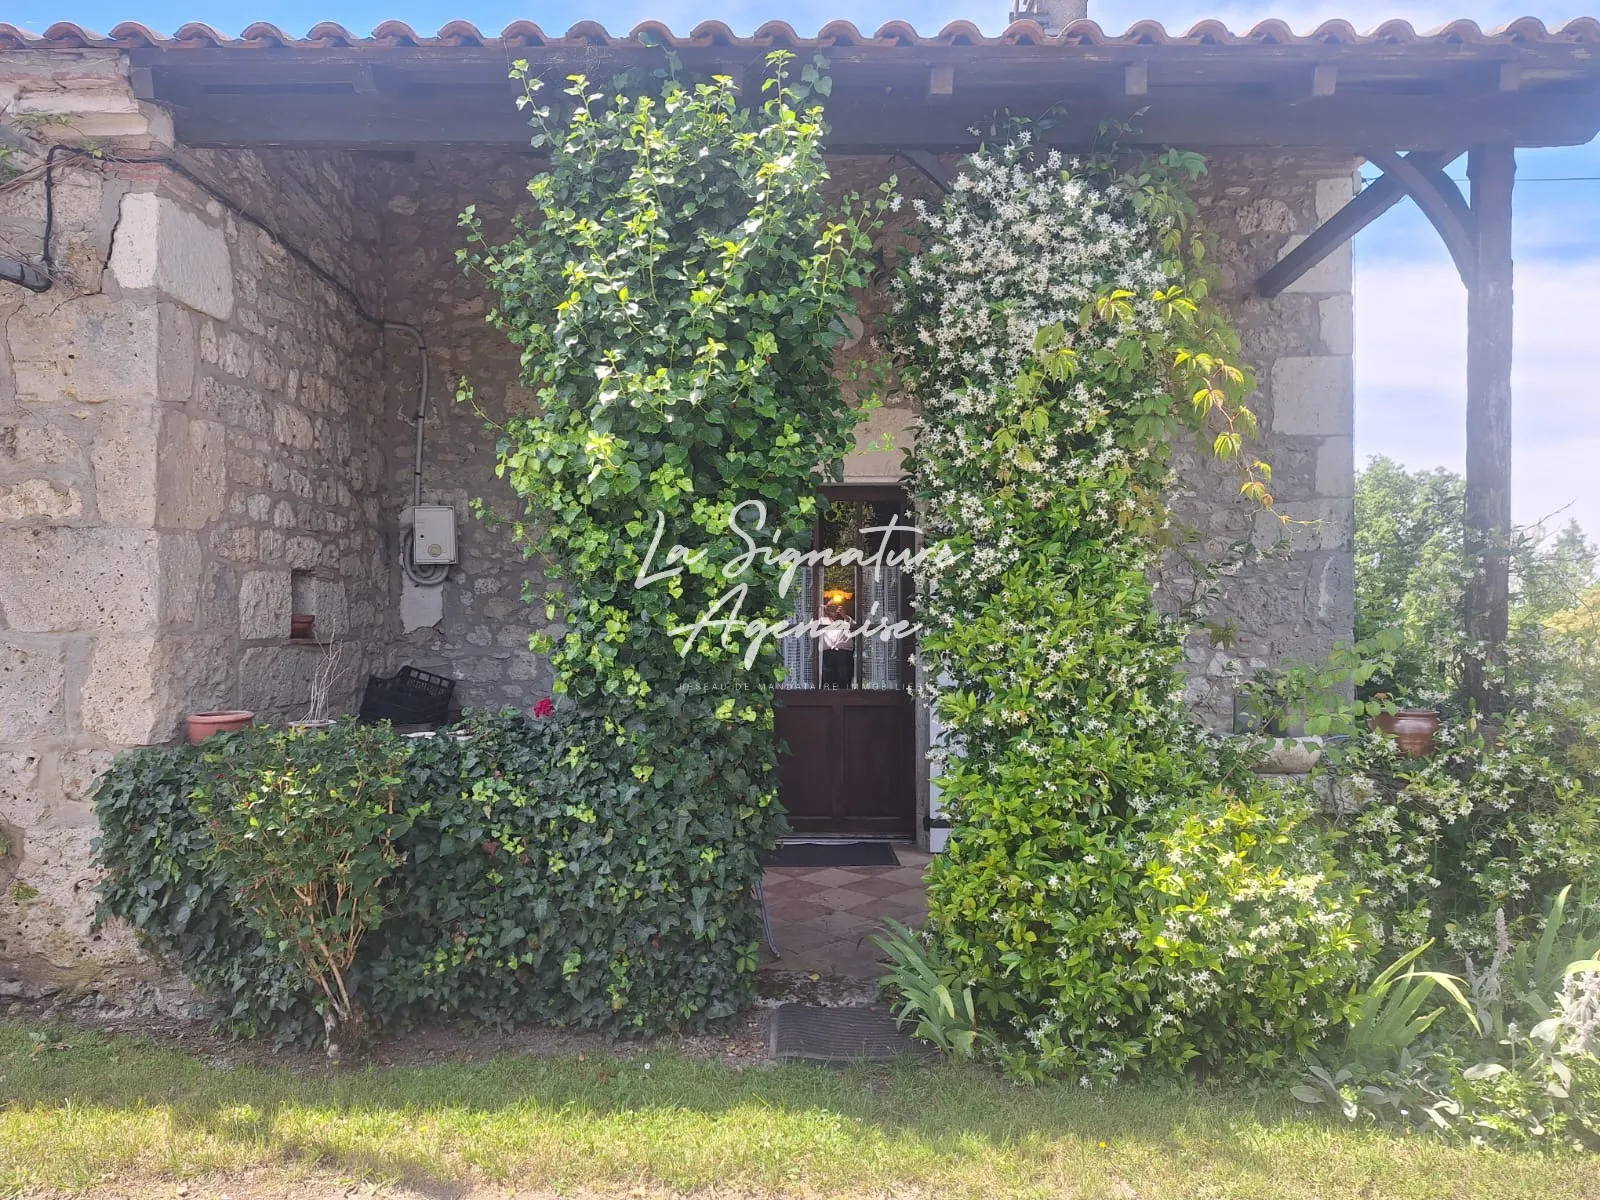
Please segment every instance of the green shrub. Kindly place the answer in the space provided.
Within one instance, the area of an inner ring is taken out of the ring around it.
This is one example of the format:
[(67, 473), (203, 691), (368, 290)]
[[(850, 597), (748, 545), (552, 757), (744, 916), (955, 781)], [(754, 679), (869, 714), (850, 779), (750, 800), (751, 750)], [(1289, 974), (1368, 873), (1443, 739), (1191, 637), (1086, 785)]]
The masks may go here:
[(215, 862), (211, 835), (192, 798), (204, 781), (216, 782), (221, 770), (206, 759), (228, 747), (266, 737), (264, 730), (215, 735), (203, 745), (140, 749), (120, 755), (99, 779), (92, 794), (100, 831), (94, 847), (105, 874), (100, 886), (96, 920), (119, 919), (129, 922), (143, 940), (178, 966), (191, 983), (215, 999), (223, 1027), (243, 1036), (270, 1036), (280, 1041), (311, 1042), (324, 1031), (309, 981), (275, 951), (235, 905), (229, 883)]
[[(807, 545), (825, 472), (849, 452), (863, 411), (846, 401), (832, 367), (858, 289), (869, 281), (871, 235), (886, 199), (826, 204), (821, 98), (832, 88), (818, 61), (800, 67), (778, 50), (757, 95), (742, 96), (732, 76), (682, 82), (671, 59), (655, 80), (633, 77), (606, 89), (574, 76), (558, 115), (542, 103), (523, 63), (535, 140), (550, 160), (528, 183), (537, 219), (519, 222), (504, 245), (490, 245), (469, 208), (462, 261), (482, 279), (494, 304), (489, 318), (517, 346), (536, 405), (498, 427), (497, 471), (520, 501), (514, 536), (548, 573), (527, 590), (565, 632), (533, 643), (550, 656), (557, 691), (580, 709), (559, 759), (526, 777), (557, 789), (531, 815), (538, 826), (575, 821), (604, 845), (577, 838), (550, 848), (554, 891), (549, 913), (527, 923), (538, 944), (534, 974), (567, 990), (568, 1017), (643, 1027), (665, 1021), (698, 1022), (731, 1013), (753, 996), (759, 858), (781, 835), (773, 693), (783, 670), (776, 643), (745, 624), (791, 616), (776, 569), (730, 570), (753, 536), (767, 549)], [(519, 782), (481, 786), (491, 822), (519, 808)], [(560, 958), (551, 958), (547, 920), (571, 927)], [(522, 957), (489, 930), (490, 952)], [(479, 935), (468, 911), (463, 939)], [(537, 866), (514, 877), (536, 884)], [(530, 840), (530, 861), (546, 852)]]
[(381, 890), (400, 860), (395, 841), (409, 824), (402, 773), (410, 748), (387, 727), (344, 723), (313, 732), (269, 731), (253, 737), (220, 741), (203, 755), (206, 770), (189, 796), (212, 838), (209, 858), (227, 888), (234, 911), (300, 976), (314, 984), (329, 1056), (334, 1059), (364, 1043), (367, 1020), (350, 974), (365, 937), (382, 923), (385, 908)]
[(922, 404), (911, 480), (924, 530), (960, 557), (919, 591), (920, 657), (946, 741), (934, 759), (952, 838), (929, 872), (930, 933), (952, 975), (970, 983), (999, 1058), (1017, 1075), (1068, 1074), (1092, 1083), (1131, 1067), (1178, 1068), (1194, 1060), (1269, 1066), (1299, 1054), (1337, 1017), (1359, 963), (1354, 917), (1302, 800), (1265, 787), (1212, 751), (1182, 706), (1182, 628), (1157, 609), (1152, 571), (1176, 538), (1164, 500), (1175, 446), (1192, 435), (1241, 468), (1240, 490), (1256, 505), (1270, 505), (1269, 469), (1243, 453), (1256, 421), (1244, 402), (1254, 385), (1237, 361), (1238, 339), (1210, 305), (1186, 180), (1204, 168), (1197, 156), (1174, 153), (1137, 162), (1067, 161), (1057, 152), (1032, 153), (1026, 131), (968, 161), (963, 181), (937, 212), (922, 206), (923, 248), (902, 273), (893, 339), (908, 386)]
[(1002, 1048), (1000, 1059), (1017, 1075), (1062, 1074), (1104, 1080), (1129, 1067), (1180, 1068), (1191, 1061), (1268, 1067), (1295, 1059), (1340, 1021), (1359, 960), (1355, 917), (1330, 882), (1331, 861), (1307, 827), (1309, 814), (1297, 798), (1265, 788), (1243, 797), (1212, 792), (1124, 820), (1064, 815), (1047, 793), (1025, 807), (1000, 798), (980, 809), (969, 801), (964, 833), (932, 866), (930, 881), (938, 938), (957, 971), (973, 981)]
[[(747, 1004), (757, 964), (758, 917), (748, 895), (772, 826), (769, 809), (738, 801), (722, 807), (666, 806), (642, 786), (618, 786), (609, 761), (620, 738), (595, 717), (568, 710), (531, 724), (516, 714), (476, 717), (462, 727), (467, 739), (430, 738), (412, 761), (415, 824), (401, 844), (407, 859), (395, 880), (394, 913), (380, 932), (381, 955), (370, 964), (375, 1008), (391, 1021), (462, 1016), (497, 1024), (528, 1019), (642, 1032), (706, 1026)], [(663, 727), (664, 738), (679, 740), (700, 736), (687, 717), (680, 727)]]
[(1369, 894), (1366, 902), (1387, 953), (1396, 954), (1433, 937), (1459, 957), (1475, 954), (1481, 962), (1494, 946), (1494, 913), (1501, 912), (1520, 938), (1564, 885), (1576, 884), (1572, 916), (1582, 923), (1600, 915), (1600, 772), (1593, 756), (1594, 735), (1589, 720), (1575, 720), (1556, 709), (1532, 708), (1511, 713), (1494, 729), (1457, 721), (1444, 722), (1431, 758), (1401, 758), (1391, 739), (1365, 735), (1353, 741), (1338, 769), (1360, 806), (1341, 819), (1341, 857), (1351, 877)]
[[(355, 853), (357, 825), (321, 806), (329, 787), (289, 798), (306, 820), (259, 853), (240, 843), (252, 812), (264, 828), (281, 822), (285, 811), (267, 795), (290, 774), (349, 782), (354, 772), (387, 780), (396, 764), (394, 814), (366, 812), (366, 884), (397, 860), (374, 896), (382, 921), (366, 931), (354, 958), (340, 954), (337, 969), (353, 1002), (379, 1027), (454, 1017), (498, 1025), (534, 1020), (635, 1032), (704, 1027), (749, 1003), (756, 965), (757, 915), (747, 893), (772, 824), (771, 810), (750, 803), (707, 812), (654, 805), (644, 788), (616, 787), (605, 760), (618, 738), (597, 718), (568, 712), (533, 722), (515, 713), (469, 716), (454, 736), (402, 740), (383, 727), (301, 734), (255, 729), (213, 738), (200, 747), (152, 748), (121, 755), (96, 787), (104, 881), (99, 916), (125, 918), (218, 1002), (224, 1026), (244, 1035), (308, 1042), (322, 1034), (320, 964), (300, 951), (271, 904), (247, 903), (292, 866), (319, 888), (325, 867)], [(319, 921), (345, 921), (345, 913), (318, 889)], [(224, 851), (200, 808), (226, 812)], [(698, 734), (687, 720), (666, 736), (687, 739)], [(392, 854), (381, 850), (392, 827)]]

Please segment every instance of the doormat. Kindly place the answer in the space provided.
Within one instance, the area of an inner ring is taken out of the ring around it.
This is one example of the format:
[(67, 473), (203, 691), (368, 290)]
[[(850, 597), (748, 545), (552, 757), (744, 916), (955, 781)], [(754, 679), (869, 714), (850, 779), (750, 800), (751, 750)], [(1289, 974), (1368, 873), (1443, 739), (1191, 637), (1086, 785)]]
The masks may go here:
[(787, 842), (773, 855), (766, 860), (766, 865), (774, 867), (892, 867), (900, 865), (891, 845), (881, 841), (853, 841), (834, 843), (804, 842)]
[(769, 1058), (775, 1061), (800, 1061), (839, 1067), (861, 1062), (887, 1063), (905, 1056), (928, 1057), (933, 1049), (900, 1033), (892, 1015), (881, 1007), (822, 1007), (791, 1002), (780, 1005), (773, 1013), (769, 1035)]

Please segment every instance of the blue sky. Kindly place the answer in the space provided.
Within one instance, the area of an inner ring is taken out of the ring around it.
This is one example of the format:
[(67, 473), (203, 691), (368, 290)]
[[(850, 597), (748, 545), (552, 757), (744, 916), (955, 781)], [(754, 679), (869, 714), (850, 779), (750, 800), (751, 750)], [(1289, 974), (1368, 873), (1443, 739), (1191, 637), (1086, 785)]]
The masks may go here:
[[(1521, 154), (1517, 198), (1517, 338), (1514, 507), (1518, 521), (1530, 522), (1562, 509), (1600, 538), (1600, 408), (1595, 381), (1600, 300), (1600, 145)], [(1464, 432), (1465, 294), (1437, 237), (1408, 202), (1365, 231), (1357, 240), (1357, 458), (1385, 452), (1412, 466), (1462, 466)], [(954, 19), (969, 19), (991, 33), (1004, 27), (1010, 0), (613, 0), (533, 4), (488, 0), (281, 0), (242, 7), (234, 0), (9, 0), (4, 19), (38, 31), (61, 19), (102, 31), (131, 18), (168, 34), (185, 21), (200, 20), (230, 34), (261, 18), (298, 35), (320, 20), (333, 19), (360, 33), (392, 17), (429, 32), (450, 19), (466, 18), (490, 33), (521, 17), (558, 31), (581, 19), (596, 18), (618, 33), (649, 17), (684, 32), (713, 16), (746, 33), (768, 18), (780, 18), (809, 33), (835, 17), (847, 17), (866, 30), (892, 18), (907, 18), (927, 33)], [(1482, 0), (1445, 5), (1426, 0), (1284, 3), (1090, 0), (1091, 15), (1112, 30), (1150, 16), (1178, 29), (1204, 17), (1218, 17), (1237, 30), (1268, 16), (1283, 18), (1301, 33), (1336, 16), (1364, 29), (1398, 16), (1426, 29), (1463, 16), (1489, 27), (1530, 13), (1552, 24), (1584, 14), (1582, 9)]]

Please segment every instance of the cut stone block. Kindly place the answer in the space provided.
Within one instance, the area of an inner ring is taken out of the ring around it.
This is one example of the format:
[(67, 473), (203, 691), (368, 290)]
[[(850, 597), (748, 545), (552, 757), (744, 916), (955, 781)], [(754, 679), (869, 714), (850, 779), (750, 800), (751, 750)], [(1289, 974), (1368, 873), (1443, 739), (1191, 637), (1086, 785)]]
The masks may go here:
[(1353, 428), (1353, 383), (1350, 357), (1330, 356), (1286, 356), (1275, 360), (1271, 370), (1272, 431), (1283, 434), (1348, 436)]
[(91, 295), (51, 303), (30, 299), (9, 319), (8, 327), (18, 403), (26, 404), (97, 404), (112, 401), (153, 401), (158, 395), (156, 316), (153, 306), (127, 303), (126, 298), (108, 295)]
[(289, 637), (292, 602), (291, 573), (285, 570), (247, 572), (240, 580), (239, 598), (240, 636), (247, 640)]
[(11, 629), (29, 632), (137, 632), (153, 629), (157, 619), (162, 563), (160, 540), (154, 532), (104, 528), (18, 527), (0, 530), (0, 612)]
[(1315, 206), (1316, 216), (1319, 223), (1328, 221), (1355, 197), (1357, 186), (1356, 173), (1352, 172), (1317, 181), (1315, 196)]
[(1331, 355), (1348, 355), (1354, 352), (1353, 296), (1348, 294), (1329, 296), (1318, 303), (1320, 334), (1324, 350)]
[(1315, 490), (1318, 497), (1340, 498), (1353, 496), (1355, 471), (1353, 441), (1351, 437), (1331, 437), (1322, 441), (1318, 447), (1315, 472)]
[(180, 413), (167, 412), (163, 418), (159, 466), (158, 500), (156, 519), (161, 526), (195, 530), (204, 528), (223, 515), (226, 502), (226, 427), (218, 422), (189, 418)]
[(65, 689), (66, 665), (63, 643), (58, 640), (8, 637), (0, 646), (0, 742), (17, 743), (32, 739), (58, 736), (65, 732)]
[(232, 263), (224, 230), (210, 224), (174, 200), (151, 193), (133, 193), (123, 197), (121, 220), (109, 267), (120, 285), (126, 289), (155, 288), (181, 303), (222, 321), (232, 314), (234, 299)]
[(128, 746), (145, 745), (166, 739), (172, 732), (163, 719), (164, 648), (156, 637), (150, 635), (127, 638), (104, 636), (96, 639), (88, 672), (81, 687), (79, 712), (83, 730), (114, 744)]
[(0, 486), (0, 521), (59, 520), (81, 516), (83, 511), (82, 498), (74, 488), (45, 479), (35, 478)]
[(161, 413), (153, 406), (118, 405), (100, 411), (98, 428), (91, 450), (91, 462), (94, 470), (96, 500), (101, 520), (107, 524), (148, 527), (154, 524), (157, 508), (157, 471), (161, 422)]

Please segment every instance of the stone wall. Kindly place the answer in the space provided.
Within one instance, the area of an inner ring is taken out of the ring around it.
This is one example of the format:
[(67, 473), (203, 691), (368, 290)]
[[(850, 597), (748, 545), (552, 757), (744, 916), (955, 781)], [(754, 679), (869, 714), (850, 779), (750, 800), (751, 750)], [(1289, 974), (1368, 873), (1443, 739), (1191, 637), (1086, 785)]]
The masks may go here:
[[(365, 165), (339, 152), (262, 151), (185, 154), (191, 169), (258, 224), (179, 181), (171, 186), (189, 193), (226, 263), (233, 302), (174, 314), (192, 351), (194, 372), (162, 451), (181, 464), (186, 444), (195, 449), (207, 475), (187, 474), (202, 507), (187, 516), (198, 533), (201, 556), (193, 658), (213, 665), (210, 673), (184, 689), (191, 705), (247, 708), (272, 723), (303, 718), (310, 699), (311, 678), (332, 639), (345, 647), (346, 667), (333, 700), (333, 713), (351, 710), (368, 670), (384, 666), (392, 611), (386, 539), (379, 494), (384, 468), (383, 334), (377, 323), (381, 292), (376, 204)], [(309, 612), (315, 619), (312, 644), (290, 642), (290, 612)]]
[[(388, 164), (383, 207), (386, 315), (419, 327), (428, 345), (431, 385), (423, 436), (422, 503), (451, 505), (456, 509), (458, 562), (441, 585), (418, 587), (390, 563), (391, 586), (400, 598), (392, 659), (458, 679), (456, 698), (465, 707), (528, 707), (551, 692), (548, 665), (528, 649), (530, 636), (544, 614), (521, 600), (525, 581), (542, 581), (542, 569), (525, 558), (511, 538), (509, 526), (474, 516), (471, 505), (481, 499), (496, 516), (520, 517), (520, 501), (494, 475), (496, 434), (489, 425), (528, 405), (532, 398), (519, 386), (520, 358), (503, 333), (487, 325), (488, 296), (455, 260), (456, 250), (466, 244), (458, 217), (472, 203), (491, 242), (509, 234), (512, 215), (525, 203), (530, 167), (527, 155), (482, 153), (419, 153), (413, 161)], [(384, 486), (384, 517), (395, 531), (413, 496), (418, 356), (397, 343), (388, 361), (389, 410), (383, 417), (389, 471)], [(457, 385), (465, 377), (476, 393), (472, 404), (456, 402)]]
[[(1259, 387), (1251, 405), (1260, 420), (1260, 437), (1251, 452), (1270, 464), (1277, 517), (1240, 502), (1236, 467), (1215, 462), (1203, 447), (1180, 448), (1178, 513), (1200, 536), (1192, 549), (1208, 561), (1245, 558), (1237, 572), (1221, 579), (1222, 593), (1203, 619), (1211, 627), (1191, 639), (1188, 699), (1197, 715), (1219, 729), (1231, 726), (1234, 681), (1280, 661), (1312, 662), (1352, 636), (1354, 601), (1354, 523), (1352, 250), (1348, 243), (1271, 302), (1254, 295), (1253, 281), (1354, 195), (1357, 163), (1346, 157), (1253, 154), (1215, 156), (1196, 195), (1222, 285), (1219, 295), (1241, 336), (1243, 359), (1256, 369)], [(1184, 572), (1173, 572), (1174, 589), (1182, 588)]]
[[(192, 621), (199, 554), (192, 533), (157, 521), (157, 512), (175, 502), (157, 474), (163, 392), (175, 386), (163, 354), (182, 336), (146, 288), (136, 294), (111, 268), (126, 212), (150, 216), (157, 173), (145, 168), (109, 169), (79, 157), (61, 157), (54, 171), (53, 287), (42, 295), (0, 286), (0, 997), (29, 988), (82, 987), (101, 976), (138, 976), (142, 959), (125, 931), (91, 929), (94, 820), (83, 791), (118, 746), (170, 737), (178, 704), (159, 668), (163, 630)], [(0, 55), (0, 103), (17, 142), (18, 117), (49, 118), (40, 128), (57, 141), (111, 137), (118, 146), (147, 151), (171, 134), (165, 116), (132, 100), (118, 55), (86, 53)], [(0, 254), (40, 262), (46, 214), (42, 186), (23, 178), (0, 192)], [(13, 165), (39, 167), (30, 153)]]
[[(340, 705), (348, 707), (360, 668), (383, 655), (391, 606), (377, 495), (381, 475), (379, 333), (351, 300), (287, 252), (280, 241), (165, 164), (112, 161), (174, 154), (164, 115), (132, 100), (115, 54), (0, 55), (0, 107), (53, 119), (32, 129), (34, 145), (94, 139), (107, 158), (60, 154), (53, 171), (53, 287), (40, 295), (7, 285), (0, 293), (0, 996), (161, 980), (122, 929), (92, 929), (94, 819), (85, 791), (118, 749), (177, 737), (187, 711), (246, 706), (273, 720), (302, 716), (318, 648), (288, 645), (290, 607), (312, 607), (323, 630), (355, 644), (358, 658)], [(323, 248), (359, 282), (359, 264), (373, 261), (374, 206), (358, 193), (360, 171), (332, 156), (192, 156), (186, 164), (272, 224), (322, 232)], [(23, 157), (35, 170), (0, 193), (0, 253), (39, 262), (46, 208), (38, 156)]]

